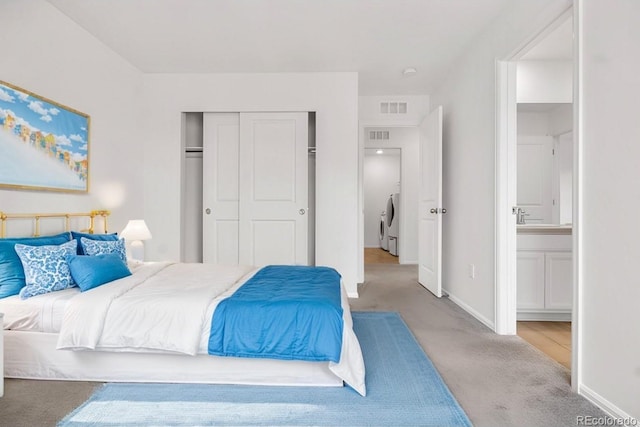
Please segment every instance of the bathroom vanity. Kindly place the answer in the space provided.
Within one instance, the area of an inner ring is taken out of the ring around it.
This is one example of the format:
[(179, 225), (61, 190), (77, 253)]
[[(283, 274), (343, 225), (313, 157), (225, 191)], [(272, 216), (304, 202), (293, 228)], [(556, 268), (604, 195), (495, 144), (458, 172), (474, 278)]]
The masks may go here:
[(572, 225), (536, 224), (523, 224), (517, 226), (517, 320), (528, 320), (570, 321), (573, 301), (572, 265)]

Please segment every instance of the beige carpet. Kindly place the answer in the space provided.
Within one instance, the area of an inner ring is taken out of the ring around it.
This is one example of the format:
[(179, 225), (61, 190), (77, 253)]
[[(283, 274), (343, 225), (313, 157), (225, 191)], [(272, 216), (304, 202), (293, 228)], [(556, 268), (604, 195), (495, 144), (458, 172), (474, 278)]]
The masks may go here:
[[(365, 267), (365, 283), (359, 287), (360, 298), (351, 300), (353, 311), (398, 311), (410, 328), (475, 426), (554, 426), (577, 425), (577, 416), (605, 416), (602, 412), (581, 397), (570, 391), (569, 371), (516, 336), (498, 336), (447, 299), (437, 299), (417, 283), (417, 266), (372, 264)], [(6, 379), (5, 384), (5, 396), (0, 399), (0, 426), (22, 427), (53, 426), (69, 412), (89, 397), (97, 384), (80, 382), (35, 381)]]

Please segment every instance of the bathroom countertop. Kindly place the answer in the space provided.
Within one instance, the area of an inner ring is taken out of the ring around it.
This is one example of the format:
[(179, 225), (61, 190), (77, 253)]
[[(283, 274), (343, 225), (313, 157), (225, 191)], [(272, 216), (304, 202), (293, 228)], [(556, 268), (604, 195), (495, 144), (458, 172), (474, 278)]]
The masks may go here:
[(519, 224), (516, 226), (518, 234), (572, 234), (572, 224)]

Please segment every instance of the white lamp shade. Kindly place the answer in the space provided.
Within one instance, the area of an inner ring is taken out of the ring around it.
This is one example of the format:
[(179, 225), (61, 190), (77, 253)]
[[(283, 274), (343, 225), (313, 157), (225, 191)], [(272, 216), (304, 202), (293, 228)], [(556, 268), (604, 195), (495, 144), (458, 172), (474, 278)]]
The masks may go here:
[(121, 237), (130, 242), (148, 240), (152, 238), (152, 236), (144, 220), (130, 220), (127, 225), (121, 233)]

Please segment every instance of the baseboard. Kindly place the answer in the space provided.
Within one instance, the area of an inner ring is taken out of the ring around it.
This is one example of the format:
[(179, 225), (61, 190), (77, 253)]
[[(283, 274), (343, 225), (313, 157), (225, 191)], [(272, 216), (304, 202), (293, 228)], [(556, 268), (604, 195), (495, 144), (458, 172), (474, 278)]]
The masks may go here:
[(583, 384), (579, 385), (579, 394), (597, 406), (618, 422), (619, 423), (610, 424), (596, 423), (590, 425), (626, 425), (630, 426), (637, 425), (640, 421), (634, 418), (630, 415), (588, 387)]
[(487, 318), (467, 304), (448, 291), (443, 288), (443, 292), (447, 294), (449, 299), (465, 311), (495, 332), (495, 323), (491, 320)]
[(572, 316), (571, 312), (552, 312), (532, 311), (528, 312), (517, 312), (517, 321), (557, 321), (572, 322)]

